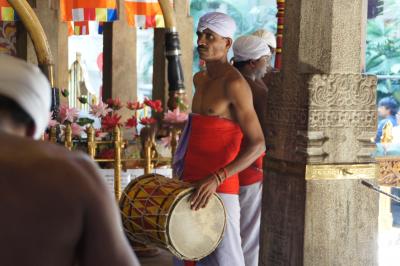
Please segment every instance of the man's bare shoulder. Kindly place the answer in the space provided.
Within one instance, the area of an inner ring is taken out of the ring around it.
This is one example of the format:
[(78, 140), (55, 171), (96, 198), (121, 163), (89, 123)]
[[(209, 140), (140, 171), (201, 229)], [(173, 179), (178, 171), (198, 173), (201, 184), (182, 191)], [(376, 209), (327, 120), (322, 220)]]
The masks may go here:
[(231, 84), (242, 83), (246, 83), (246, 81), (242, 75), (235, 67), (231, 66), (227, 69), (225, 76), (225, 80), (227, 85)]
[(207, 78), (207, 72), (203, 70), (204, 71), (197, 72), (193, 77), (193, 82), (195, 86), (198, 86), (201, 82)]
[(8, 135), (0, 135), (0, 144), (5, 152), (0, 154), (0, 165), (7, 165), (10, 167), (20, 164), (27, 169), (32, 168), (32, 171), (43, 172), (47, 169), (52, 176), (62, 178), (68, 175), (74, 175), (69, 178), (73, 179), (77, 178), (80, 179), (89, 172), (97, 171), (94, 163), (87, 155), (82, 152), (71, 152), (60, 145), (50, 143), (46, 141), (38, 141), (26, 138), (22, 138)]
[(88, 156), (84, 153), (80, 151), (72, 151), (72, 152), (68, 150), (64, 147), (60, 145), (51, 143), (44, 141), (35, 141), (36, 155), (44, 160), (48, 160), (54, 162), (61, 161), (65, 163), (66, 165), (70, 163), (73, 164), (77, 163), (84, 166), (89, 166), (93, 165), (93, 163)]
[(247, 81), (246, 80), (236, 68), (233, 67), (227, 71), (225, 81), (225, 87), (227, 90), (227, 92), (234, 90), (239, 90), (250, 91), (250, 87)]
[(56, 171), (62, 171), (66, 168), (71, 168), (76, 174), (77, 182), (82, 183), (93, 183), (97, 184), (102, 181), (100, 180), (100, 176), (97, 165), (95, 163), (89, 156), (81, 151), (70, 151), (59, 145), (54, 144), (46, 142), (40, 142), (41, 151), (38, 155), (43, 161), (47, 161), (53, 164), (63, 166)]
[(207, 74), (206, 70), (202, 70), (200, 71), (195, 73), (193, 77), (194, 80), (198, 80), (196, 79), (206, 76)]

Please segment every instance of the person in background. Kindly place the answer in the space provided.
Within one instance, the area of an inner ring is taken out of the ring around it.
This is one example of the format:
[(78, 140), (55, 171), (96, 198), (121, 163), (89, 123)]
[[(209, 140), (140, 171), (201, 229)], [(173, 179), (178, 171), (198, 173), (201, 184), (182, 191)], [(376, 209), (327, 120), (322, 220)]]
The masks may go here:
[[(242, 242), (242, 247), (246, 266), (258, 266), (259, 250), (260, 218), (261, 220), (261, 205), (263, 181), (263, 159), (264, 155), (262, 155), (248, 168), (239, 173), (240, 190), (239, 199), (241, 211), (240, 220), (240, 226)], [(256, 36), (250, 35), (240, 37), (234, 42), (233, 47), (234, 56), (233, 61), (233, 65), (239, 70), (250, 86), (253, 97), (253, 104), (258, 118), (265, 134), (265, 120), (267, 89), (266, 85), (262, 82), (255, 82), (261, 80), (267, 72), (267, 68), (270, 64), (271, 56), (271, 52), (265, 40)], [(246, 145), (243, 141), (242, 148)]]
[[(398, 111), (398, 104), (394, 98), (390, 97), (386, 97), (381, 99), (378, 103), (378, 115), (381, 120), (380, 120), (378, 124), (377, 133), (374, 141), (378, 144), (382, 142), (382, 137), (385, 137), (385, 135), (383, 135), (385, 127), (392, 127), (392, 128), (398, 125), (397, 122), (396, 115)], [(388, 136), (385, 138), (390, 138), (390, 136)]]
[(275, 61), (274, 59), (276, 51), (277, 45), (276, 37), (275, 34), (267, 30), (263, 29), (260, 29), (252, 33), (252, 35), (259, 37), (265, 40), (271, 53), (271, 59), (269, 65), (268, 63), (267, 74), (270, 73), (272, 73), (274, 70), (274, 66), (271, 64)]

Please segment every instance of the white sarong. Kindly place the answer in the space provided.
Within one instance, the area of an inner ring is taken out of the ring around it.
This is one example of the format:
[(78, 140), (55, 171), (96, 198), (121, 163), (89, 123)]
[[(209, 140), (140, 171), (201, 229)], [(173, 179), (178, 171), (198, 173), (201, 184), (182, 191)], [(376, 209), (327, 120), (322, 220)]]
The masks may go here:
[(262, 182), (257, 182), (257, 183), (250, 185), (240, 187), (239, 202), (240, 200), (240, 229), (242, 241), (242, 247), (246, 266), (258, 266), (259, 256), (259, 243), (260, 225), (261, 211), (262, 189)]

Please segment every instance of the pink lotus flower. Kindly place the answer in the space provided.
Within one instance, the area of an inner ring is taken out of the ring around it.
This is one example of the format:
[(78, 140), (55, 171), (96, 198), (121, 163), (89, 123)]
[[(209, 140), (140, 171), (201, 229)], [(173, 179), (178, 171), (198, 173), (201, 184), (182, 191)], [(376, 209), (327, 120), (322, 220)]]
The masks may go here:
[(83, 130), (81, 126), (76, 123), (73, 123), (71, 124), (72, 136), (76, 137), (80, 137)]
[(72, 123), (78, 118), (79, 114), (79, 110), (75, 108), (69, 108), (65, 105), (62, 105), (60, 108), (60, 113), (59, 113), (61, 121), (61, 123), (65, 123), (63, 122), (67, 121), (71, 123)]
[(168, 110), (168, 112), (164, 114), (164, 121), (168, 123), (181, 123), (185, 122), (188, 118), (188, 114), (184, 112), (180, 112), (180, 110), (181, 109), (177, 108), (172, 111)]
[(143, 109), (144, 105), (145, 104), (138, 102), (140, 101), (133, 102), (135, 101), (128, 101), (126, 107), (130, 110), (134, 110), (132, 111)]
[(57, 126), (59, 123), (59, 122), (53, 119), (52, 120), (53, 114), (53, 112), (50, 112), (49, 115), (49, 119), (48, 126), (49, 128)]
[(99, 118), (105, 117), (108, 113), (112, 112), (112, 109), (107, 107), (109, 106), (108, 105), (101, 101), (96, 105), (97, 104), (90, 105), (90, 114), (91, 114), (96, 117)]

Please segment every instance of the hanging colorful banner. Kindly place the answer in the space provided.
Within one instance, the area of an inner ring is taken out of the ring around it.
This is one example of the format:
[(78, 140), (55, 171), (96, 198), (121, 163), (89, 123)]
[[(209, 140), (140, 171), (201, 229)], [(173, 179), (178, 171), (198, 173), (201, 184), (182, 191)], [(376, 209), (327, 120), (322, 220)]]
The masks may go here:
[(8, 2), (7, 0), (0, 0), (0, 21), (15, 21), (19, 20), (18, 17), (17, 13), (15, 11)]
[(72, 21), (76, 22), (85, 21), (90, 21), (109, 22), (114, 21), (118, 19), (117, 6), (116, 0), (60, 0), (60, 7), (62, 19), (64, 21)]
[(97, 33), (97, 34), (102, 35), (104, 30), (104, 23), (106, 22), (92, 22), (86, 21), (78, 22), (74, 22), (70, 21), (72, 22), (67, 22), (68, 24), (68, 36), (79, 35), (93, 35)]
[(125, 0), (126, 17), (129, 25), (134, 26), (141, 28), (161, 28), (165, 27), (163, 15), (161, 8), (157, 0)]
[(77, 22), (68, 22), (69, 30), (69, 36), (74, 35), (89, 35), (89, 22), (87, 21), (81, 21)]
[(98, 34), (101, 34), (99, 35), (103, 34), (104, 30), (104, 22), (99, 22), (98, 29)]

